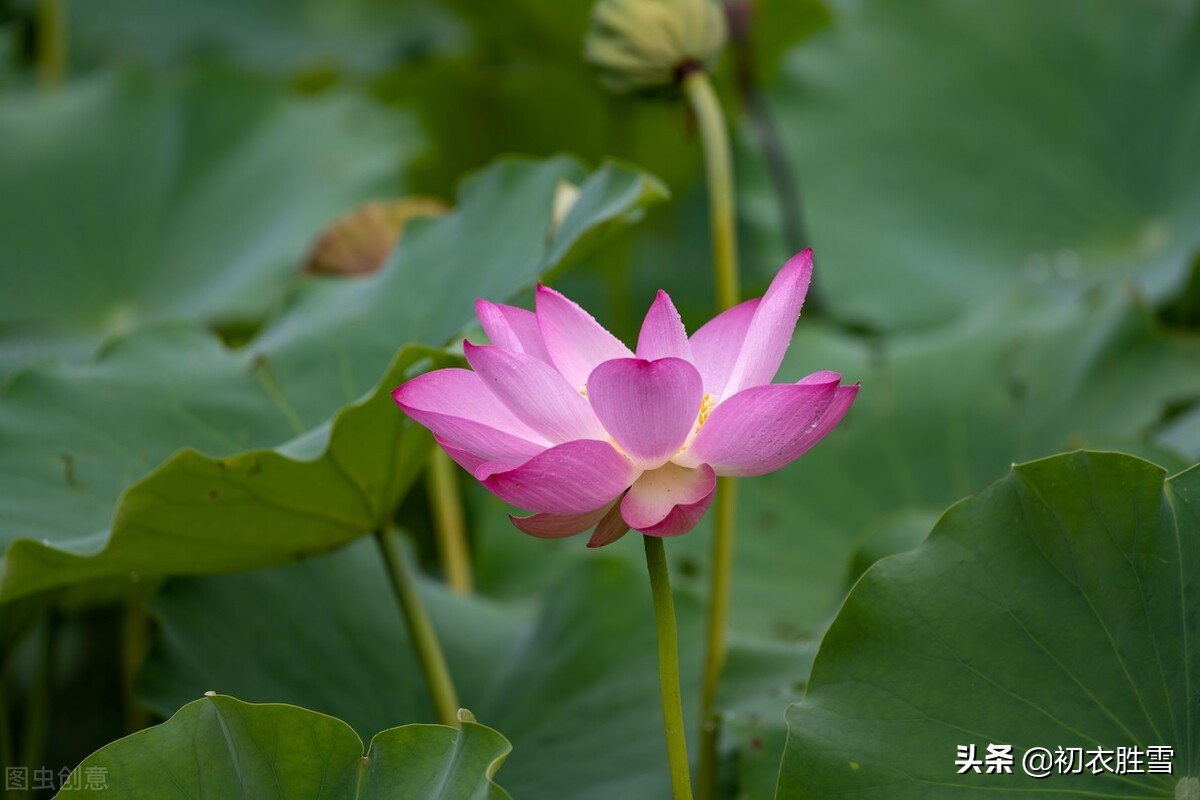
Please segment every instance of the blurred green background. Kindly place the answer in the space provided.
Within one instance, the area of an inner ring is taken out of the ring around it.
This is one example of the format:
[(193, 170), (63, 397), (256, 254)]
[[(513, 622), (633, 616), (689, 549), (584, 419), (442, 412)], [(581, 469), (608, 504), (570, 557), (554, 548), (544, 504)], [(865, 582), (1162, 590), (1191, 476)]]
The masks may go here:
[[(0, 543), (0, 652), (11, 763), (73, 766), (99, 746), (171, 713), (211, 688), (244, 700), (291, 702), (346, 719), (362, 735), (431, 716), (380, 566), (359, 536), (397, 511), (429, 576), (428, 596), (466, 705), (516, 745), (497, 780), (517, 798), (659, 798), (666, 791), (649, 607), (633, 540), (592, 554), (579, 543), (530, 540), (511, 529), (497, 500), (466, 485), (477, 593), (465, 599), (440, 589), (420, 468), (429, 442), (408, 429), (377, 434), (393, 421), (386, 394), (420, 358), (394, 354), (407, 342), (437, 349), (461, 337), (477, 295), (529, 305), (533, 281), (546, 278), (629, 342), (658, 287), (670, 292), (692, 331), (713, 313), (705, 186), (695, 122), (678, 98), (608, 95), (580, 56), (590, 5), (586, 0), (252, 0), (0, 1)], [(789, 254), (814, 247), (815, 283), (780, 379), (832, 368), (864, 387), (846, 423), (796, 466), (743, 484), (733, 610), (734, 651), (723, 688), (722, 782), (728, 797), (773, 797), (788, 703), (801, 695), (820, 638), (853, 581), (878, 558), (916, 546), (947, 506), (1005, 476), (1011, 463), (1082, 447), (1133, 452), (1176, 472), (1200, 460), (1200, 4), (1192, 0), (737, 1), (754, 12), (747, 37), (733, 42), (714, 76), (734, 132), (743, 294), (757, 297)], [(438, 198), (453, 211), (411, 223), (378, 276), (364, 279), (304, 275), (321, 231), (365, 202), (410, 196)], [(690, 694), (695, 695), (710, 532), (707, 525), (671, 545)], [(561, 228), (550, 230), (553, 194), (563, 180), (585, 189)], [(215, 481), (232, 508), (202, 504)]]

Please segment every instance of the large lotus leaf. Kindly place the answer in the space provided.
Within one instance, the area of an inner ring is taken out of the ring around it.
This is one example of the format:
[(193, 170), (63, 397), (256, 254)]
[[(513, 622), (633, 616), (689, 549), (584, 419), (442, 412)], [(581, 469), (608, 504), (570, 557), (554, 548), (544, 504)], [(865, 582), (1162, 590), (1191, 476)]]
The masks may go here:
[[(837, 4), (830, 27), (792, 52), (770, 97), (806, 198), (809, 231), (826, 268), (816, 279), (833, 313), (873, 326), (894, 327), (950, 317), (965, 303), (1015, 283), (1072, 284), (1135, 279), (1157, 297), (1180, 283), (1200, 235), (1200, 147), (1200, 8), (1196, 1), (1121, 3), (958, 0), (865, 0)], [(769, 183), (759, 174), (747, 196), (748, 208), (769, 196)], [(777, 244), (773, 215), (759, 231)], [(776, 244), (772, 262), (784, 255)]]
[(71, 797), (79, 793), (115, 798), (158, 800), (204, 797), (245, 797), (302, 800), (376, 798), (400, 800), (506, 800), (511, 796), (491, 780), (512, 747), (503, 736), (460, 711), (460, 729), (439, 725), (407, 725), (378, 732), (365, 751), (358, 735), (342, 720), (294, 706), (279, 704), (252, 704), (214, 694), (189, 703), (164, 723), (109, 744), (82, 761), (57, 796)]
[[(129, 580), (148, 575), (235, 569), (277, 562), (336, 546), (383, 524), (423, 461), (430, 441), (395, 409), (387, 395), (422, 355), (410, 350), (379, 380), (398, 343), (415, 340), (440, 344), (470, 321), (475, 297), (506, 298), (572, 252), (578, 242), (661, 195), (657, 182), (639, 173), (609, 165), (585, 177), (577, 163), (562, 158), (544, 162), (502, 162), (464, 184), (458, 209), (435, 221), (414, 224), (381, 273), (365, 280), (311, 280), (279, 318), (245, 350), (226, 350), (211, 335), (187, 326), (159, 326), (118, 340), (91, 363), (46, 365), (17, 374), (0, 399), (0, 470), (7, 490), (0, 497), (0, 523), (7, 550), (0, 575), (0, 597), (9, 599), (41, 589), (107, 576)], [(562, 178), (581, 182), (581, 194), (558, 236), (546, 236), (555, 187)], [(370, 399), (326, 424), (336, 410), (369, 392)]]
[[(403, 350), (370, 397), (338, 414), (330, 427), (284, 449), (260, 449), (263, 441), (286, 441), (291, 432), (286, 415), (271, 406), (272, 395), (211, 339), (189, 328), (125, 339), (97, 363), (23, 373), (10, 386), (0, 410), (0, 428), (7, 432), (0, 459), (7, 489), (0, 501), (12, 538), (5, 554), (0, 596), (7, 600), (50, 588), (104, 578), (139, 579), (166, 574), (222, 571), (290, 560), (302, 554), (336, 547), (383, 524), (422, 468), (432, 442), (428, 434), (396, 413), (389, 391), (415, 369), (447, 361), (446, 356), (416, 346)], [(86, 409), (64, 418), (63, 408), (80, 403), (79, 386), (87, 386)], [(295, 449), (316, 447), (316, 458)], [(180, 440), (190, 445), (171, 456)], [(90, 525), (101, 532), (79, 536)], [(38, 497), (52, 497), (55, 501), (37, 505)], [(202, 452), (229, 454), (213, 459)]]
[(374, 71), (421, 56), (453, 48), (461, 43), (461, 33), (454, 19), (436, 4), (414, 0), (221, 0), (195, 4), (182, 0), (113, 0), (106, 4), (72, 3), (69, 16), (74, 61), (132, 59), (168, 68), (190, 58), (220, 56), (265, 72), (326, 71)]
[[(422, 591), (463, 703), (508, 735), (516, 747), (505, 768), (505, 785), (518, 797), (599, 800), (615, 797), (651, 800), (670, 795), (659, 701), (653, 609), (643, 567), (603, 556), (576, 566), (553, 585), (535, 605), (456, 596), (438, 584), (423, 581)], [(342, 717), (360, 731), (431, 718), (432, 713), (382, 566), (372, 543), (364, 540), (328, 556), (256, 573), (172, 580), (151, 603), (162, 630), (140, 680), (141, 696), (154, 708), (167, 714), (201, 690), (214, 689), (254, 699), (293, 702)], [(731, 661), (730, 702), (744, 708), (767, 675), (794, 674), (804, 662), (785, 653), (738, 652)], [(686, 594), (677, 594), (685, 707), (688, 723), (695, 726), (702, 607)], [(275, 644), (267, 650), (256, 646), (269, 633)], [(245, 614), (245, 608), (271, 609), (268, 615)]]
[(0, 239), (5, 244), (0, 257), (0, 375), (37, 357), (62, 353), (89, 354), (102, 339), (146, 321), (183, 318), (207, 322), (254, 321), (279, 304), (317, 233), (329, 222), (362, 201), (403, 191), (402, 167), (425, 147), (411, 115), (374, 106), (362, 98), (337, 93), (304, 100), (258, 79), (221, 71), (195, 71), (162, 81), (140, 73), (104, 74), (51, 94), (12, 94), (0, 102)]
[[(843, 596), (854, 550), (874, 541), (887, 553), (916, 544), (947, 505), (1001, 477), (1009, 464), (1077, 447), (1117, 447), (1183, 467), (1187, 462), (1150, 438), (1162, 414), (1172, 404), (1200, 396), (1200, 339), (1162, 330), (1152, 313), (1121, 290), (1075, 300), (1058, 300), (1019, 295), (1004, 298), (957, 324), (880, 340), (853, 337), (803, 318), (777, 380), (792, 380), (821, 369), (839, 370), (846, 380), (863, 382), (855, 406), (827, 439), (793, 465), (769, 476), (739, 480), (737, 552), (730, 623), (738, 634), (795, 640), (812, 637)], [(482, 589), (507, 598), (535, 590), (563, 563), (585, 555), (582, 540), (543, 541), (517, 534), (487, 496), (477, 496), (474, 514), (480, 534), (478, 575)], [(671, 550), (681, 583), (702, 592), (707, 584), (710, 538), (707, 522)], [(620, 542), (606, 549), (633, 559), (641, 557), (635, 543)]]
[[(1079, 452), (1020, 465), (1007, 478), (946, 512), (926, 542), (914, 551), (881, 561), (860, 580), (822, 643), (805, 700), (788, 711), (789, 737), (777, 796), (782, 799), (843, 797), (935, 800), (994, 797), (1127, 797), (1168, 799), (1194, 796), (1200, 745), (1193, 733), (1200, 723), (1196, 588), (1200, 537), (1200, 469), (1192, 469), (1165, 482), (1162, 468), (1127, 455)], [(1039, 780), (1025, 774), (1022, 763), (1030, 748), (1082, 748), (1083, 774), (1071, 774), (1069, 762)], [(961, 771), (955, 760), (975, 752), (982, 761), (990, 745), (1012, 746), (1012, 774)], [(1147, 748), (1172, 748), (1172, 774), (1153, 774)], [(1098, 749), (1107, 750), (1107, 768), (1086, 766)], [(1135, 769), (1127, 751), (1140, 750)]]

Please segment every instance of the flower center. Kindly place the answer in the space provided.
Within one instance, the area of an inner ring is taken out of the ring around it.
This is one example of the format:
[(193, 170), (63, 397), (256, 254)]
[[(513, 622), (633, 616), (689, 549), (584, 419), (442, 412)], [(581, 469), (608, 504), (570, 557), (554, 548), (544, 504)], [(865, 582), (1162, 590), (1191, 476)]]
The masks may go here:
[(693, 437), (698, 433), (705, 423), (709, 415), (715, 406), (716, 401), (710, 393), (705, 393), (703, 397), (696, 425), (692, 435)]
[(707, 420), (710, 414), (717, 404), (717, 399), (711, 393), (704, 393), (700, 408), (698, 412), (696, 424), (679, 450), (676, 455), (687, 450), (690, 445), (699, 433)]

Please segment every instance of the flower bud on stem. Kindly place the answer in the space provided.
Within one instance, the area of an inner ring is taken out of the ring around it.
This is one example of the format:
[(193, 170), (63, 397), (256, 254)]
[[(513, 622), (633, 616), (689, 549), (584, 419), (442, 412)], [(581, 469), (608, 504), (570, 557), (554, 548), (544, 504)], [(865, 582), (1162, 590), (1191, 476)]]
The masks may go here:
[(711, 70), (720, 55), (727, 37), (725, 16), (720, 3), (715, 0), (598, 0), (593, 8), (588, 32), (584, 44), (585, 59), (599, 70), (601, 81), (611, 90), (621, 93), (671, 91), (683, 64)]
[[(682, 89), (697, 118), (704, 154), (709, 196), (710, 219), (718, 309), (723, 311), (737, 304), (740, 299), (732, 161), (726, 123), (718, 98), (706, 73), (694, 68), (682, 76)], [(716, 692), (726, 656), (726, 633), (734, 553), (735, 481), (728, 477), (719, 479), (715, 501), (716, 510), (701, 711), (702, 731), (698, 778), (700, 800), (710, 800), (714, 795), (716, 783), (716, 755), (719, 732), (714, 708)]]
[(737, 258), (736, 225), (732, 160), (725, 118), (718, 99), (707, 74), (699, 69), (690, 69), (682, 77), (682, 89), (696, 117), (701, 136), (709, 194), (710, 222), (713, 248), (718, 310), (723, 311), (737, 304), (740, 294)]

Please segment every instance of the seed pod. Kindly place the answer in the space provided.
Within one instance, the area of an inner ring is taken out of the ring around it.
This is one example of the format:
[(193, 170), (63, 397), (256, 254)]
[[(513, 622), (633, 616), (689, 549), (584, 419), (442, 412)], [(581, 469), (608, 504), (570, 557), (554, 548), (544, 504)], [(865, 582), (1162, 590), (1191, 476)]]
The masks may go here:
[(441, 201), (426, 197), (407, 197), (402, 199), (373, 201), (359, 207), (336, 221), (325, 230), (314, 245), (305, 268), (307, 274), (346, 276), (359, 276), (372, 274), (381, 268), (388, 255), (399, 239), (404, 227), (411, 218), (436, 216), (445, 212), (446, 207)]

